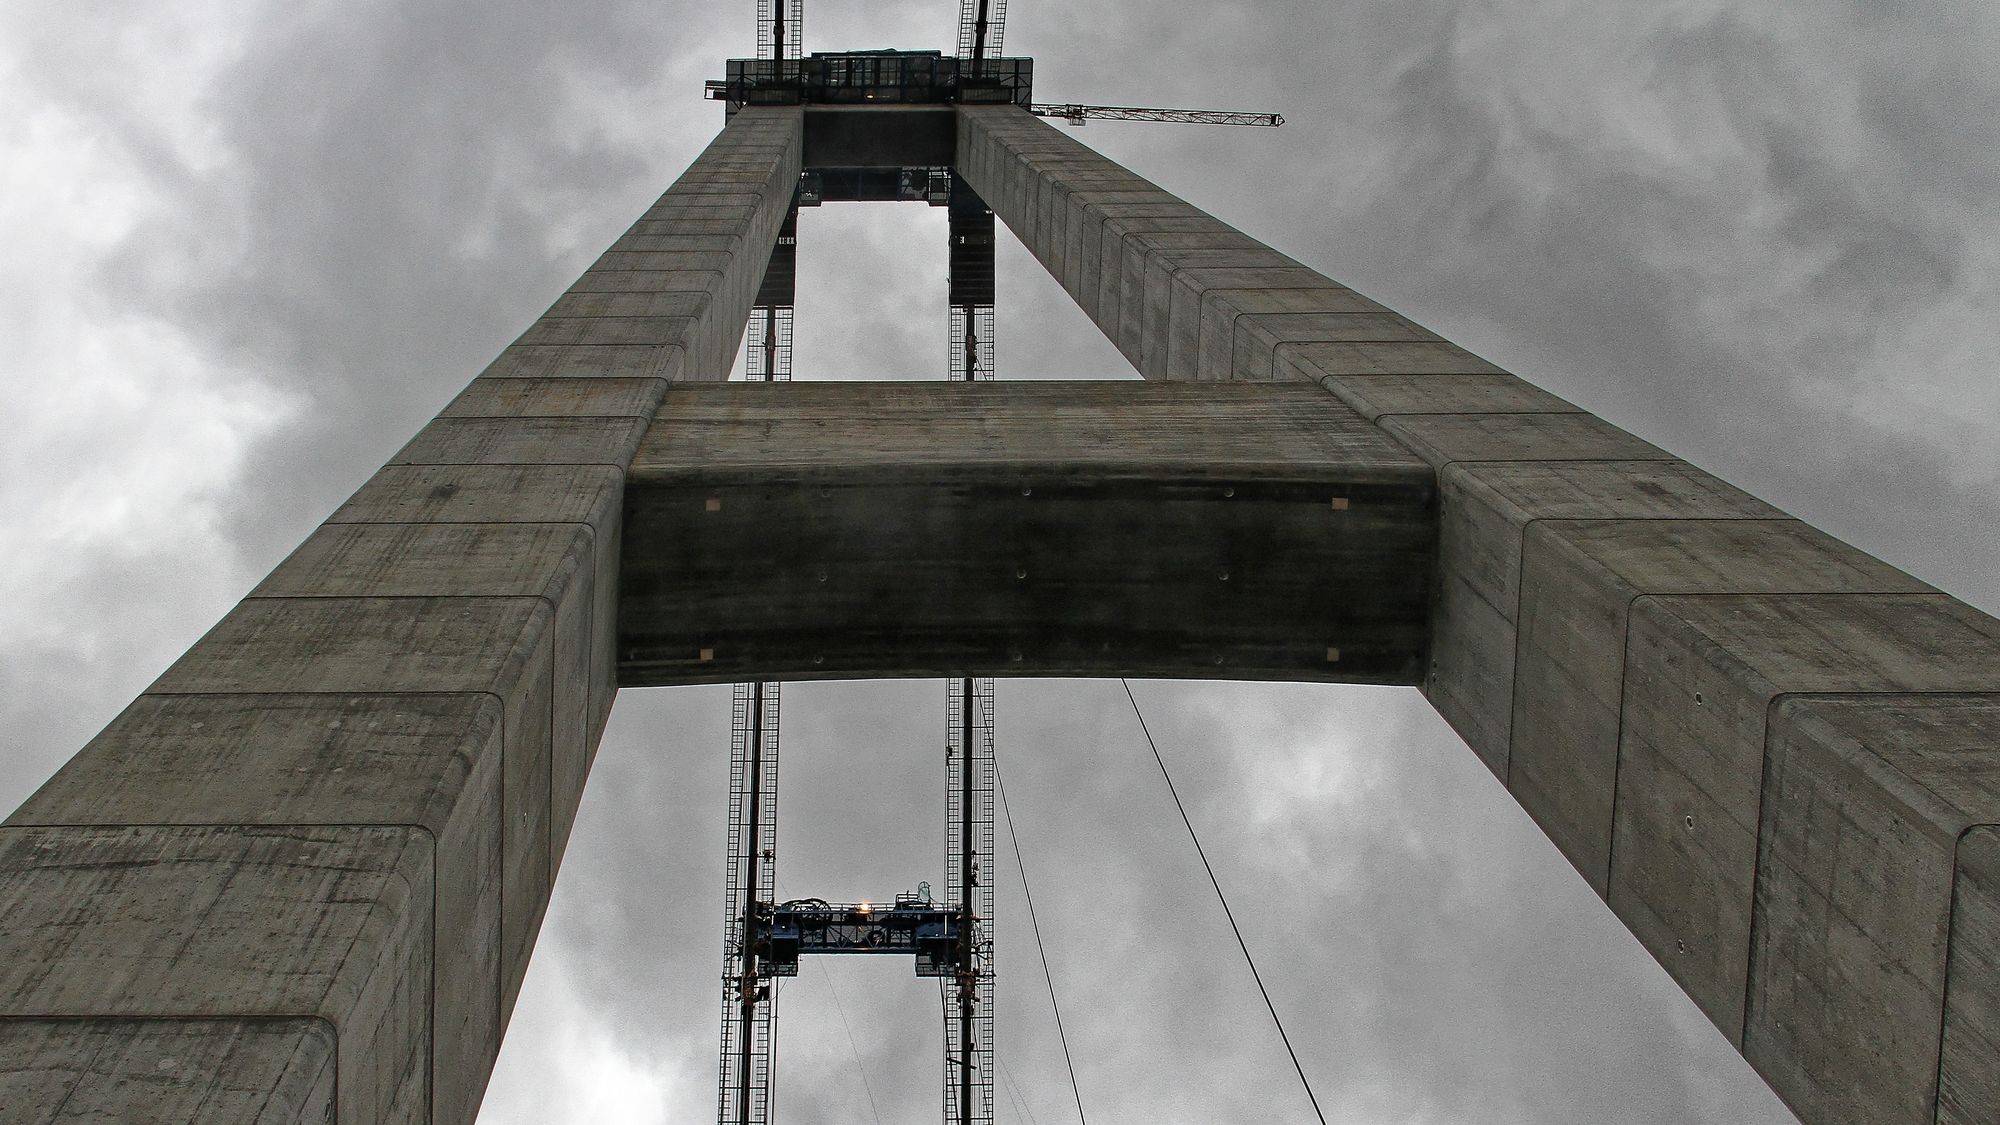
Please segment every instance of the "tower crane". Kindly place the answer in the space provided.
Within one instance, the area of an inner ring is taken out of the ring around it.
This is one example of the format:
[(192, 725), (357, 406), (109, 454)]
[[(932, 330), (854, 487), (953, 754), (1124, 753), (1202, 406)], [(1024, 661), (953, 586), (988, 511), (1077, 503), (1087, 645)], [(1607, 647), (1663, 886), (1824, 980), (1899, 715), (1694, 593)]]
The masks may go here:
[[(788, 212), (770, 259), (746, 331), (747, 377), (769, 381), (787, 381), (791, 378), (792, 337), (796, 272), (797, 199)], [(802, 52), (802, 0), (758, 0), (756, 25), (757, 59), (769, 63), (775, 76), (781, 74), (787, 61), (796, 63)], [(780, 687), (774, 683), (763, 686), (775, 697)]]
[[(952, 172), (949, 197), (952, 210), (951, 333), (952, 379), (992, 379), (993, 289), (992, 211)], [(1278, 113), (1088, 105), (1073, 103), (1031, 103), (1024, 107), (1037, 116), (1059, 118), (1073, 126), (1082, 126), (1092, 119), (1151, 121), (1265, 127), (1281, 127), (1285, 119)], [(983, 76), (989, 56), (999, 56), (1004, 33), (1007, 0), (961, 0), (958, 52), (962, 72)]]
[[(1283, 116), (1277, 113), (1065, 104), (1036, 103), (1026, 107), (1035, 115), (1062, 119), (1072, 126), (1082, 126), (1092, 119), (1149, 121), (1242, 126), (1277, 127), (1284, 124)], [(1006, 0), (962, 0), (957, 52), (961, 60), (971, 60), (975, 65), (1000, 52), (1006, 13)], [(766, 6), (774, 0), (761, 0)]]
[(1243, 126), (1278, 127), (1285, 123), (1284, 117), (1277, 113), (1230, 111), (1034, 103), (1027, 108), (1037, 116), (1059, 118), (1073, 126), (1082, 126), (1092, 119), (1133, 120)]

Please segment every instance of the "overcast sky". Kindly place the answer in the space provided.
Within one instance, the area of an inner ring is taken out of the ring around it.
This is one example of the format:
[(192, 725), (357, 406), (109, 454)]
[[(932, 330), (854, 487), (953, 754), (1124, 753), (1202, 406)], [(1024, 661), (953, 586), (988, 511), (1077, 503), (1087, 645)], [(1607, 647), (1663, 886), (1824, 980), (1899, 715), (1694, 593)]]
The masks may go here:
[[(2000, 17), (1988, 2), (1408, 0), (1376, 4), (1015, 0), (1005, 45), (1037, 59), (1038, 91), (1051, 100), (1282, 110), (1283, 131), (1096, 124), (1082, 138), (1171, 190), (1482, 354), (1990, 611), (2000, 608), (2000, 301)], [(0, 809), (22, 800), (400, 445), (662, 191), (721, 123), (699, 84), (753, 46), (752, 1), (23, 2), (0, 10), (0, 518)], [(1139, 694), (1331, 1120), (1358, 1123), (1777, 1123), (1791, 1120), (1413, 691), (1140, 682)], [(1098, 1122), (1310, 1119), (1116, 683), (1006, 681), (999, 686), (1000, 752), (1088, 1110)], [(714, 1113), (728, 689), (627, 692), (618, 704), (482, 1122), (698, 1121)], [(942, 684), (793, 685), (785, 690), (779, 876), (788, 895), (880, 897), (942, 876)], [(933, 377), (946, 363), (942, 212), (888, 205), (808, 211), (800, 226), (799, 377)], [(939, 1100), (937, 999), (898, 962), (808, 966), (780, 1001), (780, 1118), (789, 1122), (934, 1121)], [(1016, 876), (1007, 865), (1001, 888), (1001, 1121), (1074, 1119)], [(1015, 244), (1001, 248), (998, 368), (1008, 377), (1124, 378), (1124, 364)], [(810, 49), (950, 46), (956, 4), (814, 0), (805, 15)]]

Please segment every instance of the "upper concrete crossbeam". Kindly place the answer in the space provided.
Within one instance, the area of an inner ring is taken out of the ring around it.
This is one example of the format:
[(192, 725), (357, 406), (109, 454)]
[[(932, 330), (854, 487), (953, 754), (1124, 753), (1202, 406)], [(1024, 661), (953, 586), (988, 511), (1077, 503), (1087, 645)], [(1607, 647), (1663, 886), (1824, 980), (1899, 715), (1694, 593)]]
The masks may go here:
[(0, 1116), (9, 1121), (471, 1122), (533, 945), (594, 748), (615, 692), (615, 624), (624, 472), (672, 381), (723, 379), (800, 172), (802, 113), (794, 108), (744, 110), (666, 193), (561, 298), (278, 569), (0, 828)]
[(1147, 379), (1315, 382), (1436, 469), (1441, 502), (1425, 693), (1629, 927), (1806, 1122), (2000, 1121), (2000, 627), (2000, 623), (1459, 348), (1180, 200), (1016, 108), (960, 107), (959, 171)]

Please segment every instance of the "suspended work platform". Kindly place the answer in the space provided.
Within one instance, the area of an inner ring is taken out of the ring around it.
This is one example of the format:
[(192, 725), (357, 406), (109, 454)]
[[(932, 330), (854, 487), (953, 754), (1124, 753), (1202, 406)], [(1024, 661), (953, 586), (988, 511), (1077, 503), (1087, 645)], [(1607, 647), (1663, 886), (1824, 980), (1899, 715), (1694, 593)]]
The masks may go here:
[(920, 894), (902, 895), (886, 906), (870, 903), (832, 904), (820, 899), (804, 899), (766, 906), (752, 926), (750, 939), (760, 947), (762, 972), (769, 977), (796, 976), (803, 954), (914, 954), (919, 977), (948, 977), (956, 973), (958, 944), (962, 934), (962, 909), (929, 901), (927, 886)]

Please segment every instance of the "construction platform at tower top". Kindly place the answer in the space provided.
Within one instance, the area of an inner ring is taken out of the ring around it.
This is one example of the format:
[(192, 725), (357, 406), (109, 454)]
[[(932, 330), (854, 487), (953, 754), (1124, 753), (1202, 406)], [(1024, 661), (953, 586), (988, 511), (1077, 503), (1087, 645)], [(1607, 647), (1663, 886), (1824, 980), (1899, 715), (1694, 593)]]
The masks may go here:
[[(2000, 1102), (2000, 623), (1466, 352), (1180, 200), (1007, 103), (934, 109), (768, 106), (745, 103), (692, 168), (535, 323), (300, 548), (0, 829), (0, 1102), (10, 1120), (470, 1121), (512, 1008), (605, 716), (619, 684), (917, 672), (1233, 675), (1416, 683), (1659, 961), (1806, 1122), (1990, 1122)], [(722, 386), (826, 112), (949, 117), (951, 163), (1147, 379), (1175, 386)], [(758, 553), (778, 530), (795, 539), (785, 553)]]

